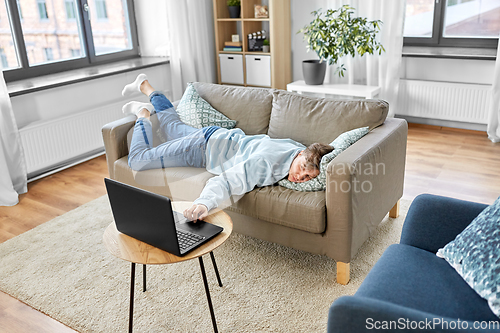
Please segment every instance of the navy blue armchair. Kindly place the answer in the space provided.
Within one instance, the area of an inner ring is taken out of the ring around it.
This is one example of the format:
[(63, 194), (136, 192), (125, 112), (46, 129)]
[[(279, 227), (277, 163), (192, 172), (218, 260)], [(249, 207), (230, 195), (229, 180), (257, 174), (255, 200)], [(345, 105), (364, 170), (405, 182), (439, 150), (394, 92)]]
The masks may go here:
[(490, 309), (486, 301), (477, 294), (445, 260), (437, 257), (435, 253), (459, 234), (487, 205), (427, 194), (416, 197), (410, 207), (404, 224), (400, 244), (390, 245), (370, 272), (354, 296), (344, 296), (337, 299), (330, 308), (328, 320), (328, 332), (407, 331), (448, 332), (475, 331), (476, 327), (488, 332), (500, 332), (500, 320)]

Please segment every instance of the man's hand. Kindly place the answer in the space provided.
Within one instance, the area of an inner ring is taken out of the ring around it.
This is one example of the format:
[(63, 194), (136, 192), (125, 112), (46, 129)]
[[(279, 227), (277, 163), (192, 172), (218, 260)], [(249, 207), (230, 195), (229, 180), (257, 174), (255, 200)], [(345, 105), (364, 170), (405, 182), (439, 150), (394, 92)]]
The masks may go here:
[(198, 219), (202, 220), (203, 219), (207, 216), (208, 216), (208, 209), (205, 205), (199, 204), (195, 204), (190, 207), (191, 208), (184, 210), (183, 215), (189, 220), (195, 221)]

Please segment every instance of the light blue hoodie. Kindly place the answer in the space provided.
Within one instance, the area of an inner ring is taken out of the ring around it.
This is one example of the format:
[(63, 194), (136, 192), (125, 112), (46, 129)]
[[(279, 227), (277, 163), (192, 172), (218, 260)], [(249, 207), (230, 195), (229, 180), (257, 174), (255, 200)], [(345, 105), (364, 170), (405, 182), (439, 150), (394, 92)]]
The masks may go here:
[(291, 164), (298, 153), (307, 147), (290, 139), (272, 139), (266, 135), (254, 135), (248, 136), (240, 129), (217, 129), (210, 137), (207, 143), (206, 154), (206, 169), (211, 173), (217, 175), (209, 180), (198, 198), (193, 203), (198, 204), (203, 204), (210, 210), (220, 206), (229, 199), (230, 195), (241, 195), (253, 190), (256, 186), (260, 187), (274, 184), (288, 175)]

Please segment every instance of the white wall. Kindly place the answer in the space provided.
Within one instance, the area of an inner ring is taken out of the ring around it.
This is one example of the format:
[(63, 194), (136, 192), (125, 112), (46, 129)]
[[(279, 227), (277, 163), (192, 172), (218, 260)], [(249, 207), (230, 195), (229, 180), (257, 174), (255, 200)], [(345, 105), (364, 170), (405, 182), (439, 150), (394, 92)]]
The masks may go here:
[(147, 74), (153, 86), (165, 92), (168, 97), (171, 90), (169, 78), (170, 74), (168, 65), (157, 66), (120, 74), (73, 84), (18, 96), (11, 98), (12, 105), (15, 115), (17, 123), (19, 129), (31, 124), (51, 120), (59, 117), (86, 111), (95, 108), (118, 102), (122, 100), (124, 104), (133, 99), (148, 100), (144, 95), (126, 99), (120, 95), (124, 85), (134, 80), (138, 73), (143, 72)]
[(291, 0), (291, 35), (292, 39), (291, 43), (292, 55), (292, 81), (303, 80), (302, 71), (302, 61), (310, 59), (318, 59), (317, 55), (313, 52), (307, 52), (306, 44), (303, 40), (303, 34), (296, 34), (300, 29), (312, 21), (313, 17), (310, 13), (315, 10), (327, 8), (325, 0), (310, 0), (306, 1), (302, 0)]

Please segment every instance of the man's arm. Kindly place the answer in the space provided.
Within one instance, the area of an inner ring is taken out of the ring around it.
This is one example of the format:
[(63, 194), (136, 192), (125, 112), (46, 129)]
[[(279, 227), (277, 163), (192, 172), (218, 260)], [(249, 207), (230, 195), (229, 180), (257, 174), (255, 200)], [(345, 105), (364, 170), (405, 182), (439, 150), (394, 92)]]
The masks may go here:
[[(230, 195), (242, 195), (252, 190), (256, 186), (267, 186), (275, 183), (276, 181), (272, 176), (272, 167), (266, 159), (259, 157), (251, 158), (228, 169), (224, 173), (212, 178), (208, 181), (198, 199), (196, 199), (193, 206), (189, 209), (187, 213), (191, 212), (195, 212), (196, 208), (194, 206), (205, 206), (208, 211), (214, 208), (220, 207), (223, 203), (229, 201)], [(199, 211), (203, 208), (199, 208)]]

